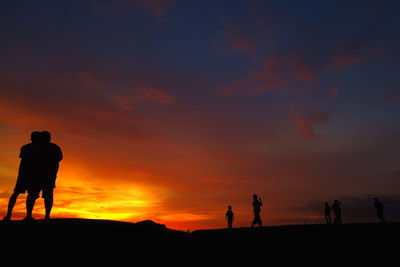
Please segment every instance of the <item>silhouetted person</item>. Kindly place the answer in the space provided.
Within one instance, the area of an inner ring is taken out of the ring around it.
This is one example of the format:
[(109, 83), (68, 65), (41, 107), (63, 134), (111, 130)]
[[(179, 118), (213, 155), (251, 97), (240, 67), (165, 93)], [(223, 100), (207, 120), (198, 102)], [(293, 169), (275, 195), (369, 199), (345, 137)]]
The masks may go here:
[(253, 197), (253, 201), (252, 205), (253, 205), (254, 218), (251, 227), (253, 228), (257, 223), (261, 228), (262, 226), (262, 221), (260, 215), (262, 203), (261, 198), (258, 198), (257, 194), (254, 194)]
[(40, 132), (35, 131), (31, 133), (31, 142), (21, 147), (19, 157), (21, 158), (18, 173), (17, 181), (15, 186), (14, 191), (9, 200), (7, 214), (3, 220), (7, 221), (11, 219), (12, 211), (14, 207), (19, 194), (24, 194), (28, 189), (30, 182), (35, 179), (36, 171), (36, 154), (40, 141)]
[(232, 225), (234, 218), (234, 213), (233, 213), (231, 205), (228, 205), (228, 211), (226, 213), (226, 217), (228, 224), (228, 229), (232, 229)]
[(335, 218), (333, 223), (336, 224), (342, 224), (341, 213), (341, 209), (340, 205), (343, 204), (338, 200), (334, 200), (334, 204), (332, 206), (333, 212), (334, 210)]
[(328, 202), (325, 202), (325, 216), (326, 222), (327, 224), (331, 224), (331, 214), (330, 216), (332, 208), (329, 206)]
[(39, 148), (37, 154), (37, 159), (36, 163), (37, 173), (35, 178), (30, 184), (28, 188), (27, 207), (27, 218), (32, 220), (32, 211), (36, 200), (39, 196), (40, 191), (42, 191), (42, 198), (44, 198), (45, 210), (45, 219), (49, 219), (51, 210), (53, 205), (53, 193), (55, 186), (55, 182), (57, 174), (59, 167), (59, 161), (61, 161), (63, 157), (61, 149), (55, 144), (50, 142), (51, 136), (49, 132), (45, 131), (40, 133), (40, 143)]
[(43, 145), (41, 152), (41, 175), (43, 175), (42, 188), (42, 197), (44, 198), (45, 208), (45, 219), (49, 219), (51, 211), (53, 204), (53, 195), (55, 184), (56, 179), (59, 168), (59, 162), (62, 160), (63, 156), (62, 152), (59, 146), (51, 142), (51, 134), (47, 131), (43, 131), (41, 134)]
[(383, 217), (384, 206), (383, 205), (377, 198), (374, 198), (375, 201), (374, 206), (376, 210), (377, 215), (379, 219), (382, 223), (385, 223), (386, 222)]

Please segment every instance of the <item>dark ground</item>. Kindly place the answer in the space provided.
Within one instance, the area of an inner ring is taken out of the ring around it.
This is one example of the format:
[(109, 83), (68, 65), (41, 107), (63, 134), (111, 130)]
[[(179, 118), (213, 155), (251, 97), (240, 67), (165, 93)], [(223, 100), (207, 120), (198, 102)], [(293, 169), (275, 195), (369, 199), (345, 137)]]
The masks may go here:
[(155, 265), (155, 263), (178, 263), (188, 265), (207, 264), (219, 262), (231, 263), (246, 262), (246, 266), (261, 263), (266, 266), (273, 262), (279, 262), (278, 267), (286, 263), (305, 263), (312, 266), (330, 265), (328, 263), (342, 263), (357, 262), (356, 266), (361, 266), (361, 262), (370, 262), (381, 259), (389, 264), (378, 263), (378, 266), (399, 266), (400, 223), (372, 224), (316, 225), (275, 226), (252, 229), (248, 228), (200, 230), (189, 233), (172, 230), (151, 221), (132, 223), (102, 220), (74, 219), (53, 219), (49, 221), (37, 220), (32, 222), (14, 221), (0, 223), (0, 232), (2, 244), (2, 252), (12, 258), (27, 263), (33, 262), (40, 263), (51, 257), (53, 262), (102, 264), (111, 263), (116, 266), (131, 262), (133, 266), (140, 260), (143, 264), (137, 265)]

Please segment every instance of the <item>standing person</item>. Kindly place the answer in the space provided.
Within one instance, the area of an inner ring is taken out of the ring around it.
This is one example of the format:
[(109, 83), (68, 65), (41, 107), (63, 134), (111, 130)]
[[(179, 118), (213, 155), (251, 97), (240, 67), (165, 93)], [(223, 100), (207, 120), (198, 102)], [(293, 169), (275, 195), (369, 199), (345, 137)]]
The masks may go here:
[(230, 205), (228, 205), (228, 211), (226, 213), (226, 218), (228, 222), (228, 229), (232, 229), (232, 225), (234, 218), (234, 214), (232, 210), (232, 206)]
[(329, 206), (328, 202), (325, 202), (325, 216), (326, 222), (327, 224), (331, 224), (331, 216), (330, 216), (332, 208)]
[(375, 201), (374, 206), (376, 210), (377, 216), (381, 222), (381, 223), (385, 223), (386, 222), (384, 218), (383, 217), (384, 206), (383, 205), (377, 198), (374, 198)]
[(51, 142), (51, 134), (47, 131), (43, 131), (41, 134), (42, 141), (41, 158), (41, 164), (42, 186), (42, 197), (44, 198), (45, 210), (45, 219), (50, 219), (50, 214), (52, 209), (53, 203), (55, 183), (57, 175), (59, 168), (59, 162), (62, 160), (63, 156), (62, 152), (59, 146)]
[(258, 198), (257, 194), (254, 194), (253, 197), (253, 201), (252, 205), (253, 205), (254, 218), (251, 227), (253, 228), (257, 223), (261, 228), (262, 226), (262, 221), (260, 215), (262, 203), (261, 198)]
[(55, 185), (56, 176), (59, 168), (59, 161), (61, 161), (63, 157), (61, 150), (56, 144), (50, 142), (51, 136), (48, 131), (44, 131), (40, 133), (40, 142), (37, 153), (37, 173), (35, 179), (30, 182), (28, 187), (27, 206), (27, 219), (33, 219), (32, 216), (33, 207), (34, 207), (36, 199), (39, 198), (40, 191), (42, 191), (42, 198), (44, 198), (45, 210), (45, 219), (49, 219), (51, 210), (53, 205), (53, 192)]
[(20, 194), (25, 194), (26, 190), (27, 192), (29, 182), (34, 179), (36, 165), (35, 164), (35, 151), (38, 148), (40, 140), (40, 132), (34, 130), (31, 134), (31, 142), (21, 147), (20, 152), (19, 158), (21, 158), (18, 173), (17, 181), (15, 186), (14, 191), (9, 200), (8, 207), (7, 215), (3, 219), (4, 221), (8, 221), (11, 219), (12, 211), (15, 205), (17, 199)]
[(332, 206), (333, 212), (334, 210), (335, 218), (333, 223), (336, 224), (342, 224), (341, 213), (341, 209), (340, 205), (343, 204), (338, 200), (334, 200), (334, 204)]

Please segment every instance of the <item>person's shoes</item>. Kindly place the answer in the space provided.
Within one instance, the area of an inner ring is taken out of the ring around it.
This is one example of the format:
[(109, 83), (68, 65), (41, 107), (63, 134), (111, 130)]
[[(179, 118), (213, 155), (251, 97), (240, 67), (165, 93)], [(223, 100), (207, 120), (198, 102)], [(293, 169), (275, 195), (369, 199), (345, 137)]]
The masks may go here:
[(7, 222), (11, 220), (11, 216), (8, 216), (8, 215), (4, 217), (2, 221), (5, 222)]
[(51, 220), (50, 219), (50, 217), (49, 216), (45, 216), (44, 220), (47, 221)]
[(23, 221), (27, 222), (31, 222), (35, 220), (32, 216), (28, 216), (24, 218)]

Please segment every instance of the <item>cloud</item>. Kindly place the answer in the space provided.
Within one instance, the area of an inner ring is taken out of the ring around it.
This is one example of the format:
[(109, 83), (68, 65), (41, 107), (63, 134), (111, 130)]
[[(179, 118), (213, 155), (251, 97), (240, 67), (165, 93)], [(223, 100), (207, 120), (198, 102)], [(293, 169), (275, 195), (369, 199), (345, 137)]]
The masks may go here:
[(392, 90), (387, 92), (382, 96), (382, 100), (385, 102), (392, 102), (396, 101), (400, 99), (400, 92), (398, 91), (396, 91)]
[[(241, 92), (251, 94), (272, 91), (302, 90), (304, 87), (314, 85), (325, 78), (325, 74), (339, 75), (351, 67), (366, 63), (381, 56), (382, 45), (376, 45), (377, 40), (370, 36), (379, 36), (381, 31), (373, 25), (379, 25), (379, 18), (361, 19), (362, 23), (353, 24), (349, 27), (345, 27), (341, 24), (333, 25), (327, 20), (319, 20), (319, 17), (303, 19), (302, 16), (284, 19), (287, 14), (280, 14), (279, 4), (275, 5), (271, 4), (265, 5), (260, 1), (246, 1), (246, 5), (240, 6), (243, 10), (243, 15), (231, 14), (221, 18), (224, 26), (221, 35), (231, 49), (248, 56), (252, 62), (246, 74), (216, 88), (219, 93), (226, 96), (232, 96)], [(366, 3), (366, 10), (374, 11), (374, 6)], [(336, 11), (328, 11), (329, 16), (336, 16)], [(352, 18), (346, 23), (353, 23)], [(260, 10), (265, 11), (262, 17)], [(353, 18), (358, 22), (359, 18)], [(274, 14), (275, 9), (278, 14)]]
[(112, 100), (113, 104), (122, 110), (134, 110), (134, 104), (138, 102), (155, 102), (161, 104), (172, 104), (176, 103), (176, 99), (170, 94), (162, 90), (156, 89), (151, 89), (142, 88), (138, 89), (133, 89), (130, 94), (126, 95), (110, 95), (110, 99)]
[(316, 133), (316, 128), (321, 125), (329, 121), (330, 117), (329, 113), (320, 111), (321, 112), (314, 112), (316, 111), (305, 114), (299, 114), (292, 112), (291, 116), (296, 125), (297, 138), (300, 140), (313, 141), (323, 141), (326, 139)]
[(346, 41), (342, 43), (344, 44), (339, 45), (333, 53), (333, 60), (332, 64), (341, 69), (342, 69), (349, 66), (361, 64), (367, 61), (369, 58), (364, 54), (363, 53), (361, 44), (357, 45), (352, 44), (351, 39), (350, 41)]
[(81, 85), (91, 92), (101, 93), (107, 98), (111, 99), (112, 103), (116, 106), (122, 110), (130, 110), (134, 109), (134, 103), (141, 102), (154, 102), (162, 104), (171, 104), (176, 103), (177, 99), (164, 90), (160, 89), (148, 88), (131, 88), (131, 85), (122, 85), (118, 88), (113, 88), (115, 89), (111, 91), (121, 92), (118, 94), (114, 93), (110, 94), (108, 88), (112, 87), (107, 84), (108, 83), (102, 81), (93, 74), (89, 72), (83, 72), (79, 73), (75, 73), (74, 76), (80, 81)]
[(249, 28), (243, 28), (244, 25), (236, 24), (230, 19), (226, 17), (223, 17), (222, 20), (225, 27), (224, 32), (223, 30), (223, 35), (229, 46), (236, 51), (245, 54), (251, 54), (256, 52), (255, 42), (254, 38), (249, 31)]
[(165, 17), (176, 5), (176, 1), (170, 0), (128, 0), (129, 2), (130, 3), (140, 5), (150, 10), (155, 16), (160, 17)]
[(128, 7), (135, 7), (140, 6), (144, 8), (149, 10), (153, 15), (163, 20), (168, 14), (170, 12), (175, 8), (176, 4), (176, 0), (113, 0), (102, 2), (96, 1), (95, 6), (98, 11), (105, 13), (107, 13), (111, 11), (122, 10), (126, 9)]
[(338, 89), (334, 87), (332, 87), (331, 89), (330, 87), (330, 92), (331, 96), (336, 97), (338, 93)]

